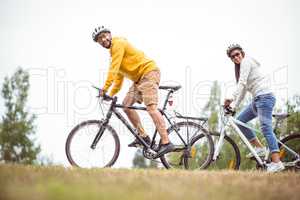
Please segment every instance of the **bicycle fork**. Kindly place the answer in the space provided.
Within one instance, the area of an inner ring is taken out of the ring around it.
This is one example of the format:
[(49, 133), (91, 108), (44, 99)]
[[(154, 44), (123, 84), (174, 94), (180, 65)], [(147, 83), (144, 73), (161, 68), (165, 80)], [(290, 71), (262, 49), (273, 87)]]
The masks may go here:
[(113, 112), (113, 108), (117, 100), (116, 96), (113, 100), (112, 104), (111, 105), (107, 114), (106, 113), (106, 118), (101, 120), (99, 124), (100, 128), (93, 141), (92, 145), (91, 146), (90, 145), (91, 149), (95, 149), (96, 147), (106, 128), (107, 123), (108, 124)]
[(225, 128), (222, 128), (221, 132), (220, 133), (220, 137), (215, 147), (214, 155), (213, 156), (212, 160), (215, 161), (216, 161), (218, 157), (224, 143), (225, 131), (224, 132)]
[(106, 126), (108, 122), (108, 120), (106, 119), (102, 119), (104, 120), (101, 120), (99, 125), (100, 127), (98, 133), (97, 133), (95, 138), (94, 138), (93, 142), (90, 147), (92, 148), (90, 149), (95, 149), (97, 144), (98, 144), (98, 143), (104, 132), (106, 128)]

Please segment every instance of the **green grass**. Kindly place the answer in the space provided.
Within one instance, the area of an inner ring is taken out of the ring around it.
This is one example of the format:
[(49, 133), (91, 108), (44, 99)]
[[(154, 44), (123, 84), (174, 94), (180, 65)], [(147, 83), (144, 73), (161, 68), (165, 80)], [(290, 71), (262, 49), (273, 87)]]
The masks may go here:
[(203, 199), (204, 200), (214, 199), (231, 200), (252, 200), (259, 199), (266, 200), (271, 199), (286, 200), (299, 199), (300, 185), (300, 173), (287, 172), (275, 174), (269, 174), (265, 172), (253, 171), (245, 171), (241, 172), (231, 171), (200, 171), (158, 170), (102, 169), (85, 169), (54, 167), (40, 167), (16, 165), (0, 165), (0, 200), (10, 199), (31, 200), (39, 199), (56, 200), (74, 200), (79, 199), (92, 200), (96, 199), (140, 200), (144, 199), (149, 200)]

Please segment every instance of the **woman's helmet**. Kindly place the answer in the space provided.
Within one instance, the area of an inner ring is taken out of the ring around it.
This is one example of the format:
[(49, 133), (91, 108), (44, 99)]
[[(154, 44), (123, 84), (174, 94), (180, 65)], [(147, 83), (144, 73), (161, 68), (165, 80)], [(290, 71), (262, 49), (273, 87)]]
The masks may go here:
[(105, 32), (109, 32), (110, 34), (110, 30), (107, 28), (103, 26), (98, 26), (100, 27), (95, 28), (94, 32), (92, 33), (92, 37), (95, 42), (97, 42), (97, 38), (100, 33)]
[(230, 57), (231, 52), (234, 50), (238, 49), (242, 51), (243, 51), (242, 47), (238, 44), (233, 44), (229, 45), (229, 46), (226, 51), (228, 57)]

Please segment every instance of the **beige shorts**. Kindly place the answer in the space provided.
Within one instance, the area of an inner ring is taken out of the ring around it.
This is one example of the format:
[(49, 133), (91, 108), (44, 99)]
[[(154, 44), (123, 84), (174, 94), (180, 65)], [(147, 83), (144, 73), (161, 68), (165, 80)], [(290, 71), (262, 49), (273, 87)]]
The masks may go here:
[(152, 104), (158, 104), (158, 90), (160, 79), (160, 71), (158, 70), (154, 70), (156, 71), (151, 71), (144, 75), (138, 82), (133, 84), (130, 88), (125, 98), (133, 98), (135, 103), (136, 102), (140, 103), (144, 102), (145, 105), (148, 106)]

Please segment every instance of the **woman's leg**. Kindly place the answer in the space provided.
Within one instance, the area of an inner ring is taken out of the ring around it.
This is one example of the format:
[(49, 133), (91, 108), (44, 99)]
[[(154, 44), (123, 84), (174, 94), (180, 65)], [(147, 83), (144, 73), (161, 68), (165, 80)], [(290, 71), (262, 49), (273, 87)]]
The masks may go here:
[(257, 97), (255, 101), (256, 107), (257, 107), (258, 115), (261, 127), (261, 129), (265, 137), (269, 147), (271, 153), (271, 157), (273, 162), (278, 162), (280, 161), (279, 152), (278, 141), (277, 143), (276, 137), (273, 131), (272, 124), (272, 113), (275, 102), (276, 101), (274, 96), (270, 94), (271, 95), (262, 95)]
[[(256, 117), (257, 117), (256, 109), (255, 108), (253, 102), (252, 102), (241, 112), (237, 118), (240, 121), (246, 123), (250, 121)], [(256, 147), (263, 147), (263, 146), (257, 138), (254, 132), (251, 130), (243, 126), (239, 125), (238, 126), (241, 130), (243, 133), (247, 138), (252, 145)]]

